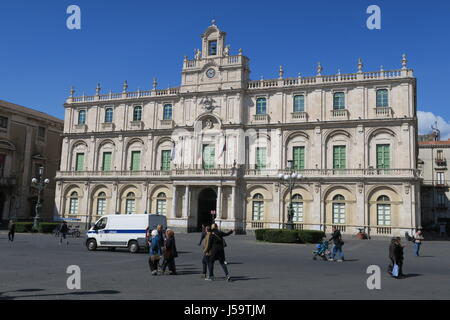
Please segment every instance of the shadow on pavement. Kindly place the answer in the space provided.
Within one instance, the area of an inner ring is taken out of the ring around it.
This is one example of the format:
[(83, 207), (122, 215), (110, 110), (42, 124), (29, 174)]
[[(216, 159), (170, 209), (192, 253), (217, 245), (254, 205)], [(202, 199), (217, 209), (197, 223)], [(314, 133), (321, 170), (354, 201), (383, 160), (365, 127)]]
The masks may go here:
[[(259, 277), (260, 278), (255, 277), (237, 276), (231, 276), (231, 277), (232, 282), (243, 281), (258, 280), (271, 279), (268, 277), (263, 277), (265, 278)], [(225, 280), (226, 280), (226, 278), (222, 278)], [(217, 279), (219, 278), (214, 278)]]
[(44, 291), (44, 289), (24, 289), (22, 290), (13, 291), (7, 292), (1, 292), (0, 295), (0, 300), (13, 300), (19, 298), (19, 299), (28, 298), (50, 297), (54, 297), (75, 296), (94, 295), (117, 294), (121, 291), (111, 290), (89, 291), (80, 291), (67, 293), (45, 294), (36, 294), (24, 296), (5, 296), (4, 294), (8, 293), (21, 292), (31, 292)]

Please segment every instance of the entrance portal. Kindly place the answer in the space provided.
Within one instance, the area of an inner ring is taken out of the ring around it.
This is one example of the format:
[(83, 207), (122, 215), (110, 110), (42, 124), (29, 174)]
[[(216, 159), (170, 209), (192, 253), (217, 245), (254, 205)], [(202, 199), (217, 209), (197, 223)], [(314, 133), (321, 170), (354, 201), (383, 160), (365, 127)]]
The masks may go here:
[(217, 194), (213, 189), (209, 188), (201, 191), (198, 198), (198, 220), (197, 227), (200, 231), (203, 225), (212, 225), (215, 216), (211, 214), (211, 211), (216, 211), (217, 199)]

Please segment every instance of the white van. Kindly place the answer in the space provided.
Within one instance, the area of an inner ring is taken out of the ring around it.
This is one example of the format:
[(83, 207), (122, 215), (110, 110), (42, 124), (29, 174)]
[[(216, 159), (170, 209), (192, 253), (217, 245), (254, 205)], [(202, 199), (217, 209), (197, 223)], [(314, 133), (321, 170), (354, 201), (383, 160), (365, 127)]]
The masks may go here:
[(151, 230), (157, 229), (157, 225), (162, 225), (164, 230), (167, 229), (167, 221), (165, 216), (153, 214), (132, 214), (128, 215), (106, 215), (99, 219), (95, 224), (87, 233), (87, 238), (86, 245), (89, 251), (93, 251), (100, 247), (113, 248), (128, 248), (131, 253), (136, 253), (141, 248), (148, 248), (147, 239)]

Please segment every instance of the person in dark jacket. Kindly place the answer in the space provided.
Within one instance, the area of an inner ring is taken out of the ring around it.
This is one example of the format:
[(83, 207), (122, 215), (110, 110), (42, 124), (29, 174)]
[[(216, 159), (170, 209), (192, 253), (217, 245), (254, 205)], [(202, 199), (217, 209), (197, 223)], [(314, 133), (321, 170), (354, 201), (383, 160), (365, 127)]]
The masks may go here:
[(333, 232), (331, 238), (328, 240), (333, 242), (332, 257), (332, 258), (328, 260), (333, 261), (335, 261), (335, 257), (337, 253), (339, 253), (340, 259), (336, 261), (341, 262), (345, 261), (344, 260), (344, 255), (342, 249), (343, 244), (341, 232), (335, 227), (331, 227)]
[(162, 273), (164, 274), (167, 266), (169, 270), (169, 274), (174, 275), (176, 275), (176, 273), (175, 258), (179, 256), (178, 255), (176, 247), (174, 232), (172, 230), (168, 229), (166, 232), (166, 239), (165, 243), (163, 257), (164, 255), (164, 260), (162, 266)]
[(205, 252), (209, 254), (209, 276), (205, 280), (214, 280), (214, 265), (215, 261), (219, 261), (220, 264), (226, 276), (228, 282), (232, 281), (225, 263), (225, 249), (224, 251), (225, 246), (223, 238), (232, 234), (235, 230), (232, 230), (227, 233), (221, 232), (223, 231), (218, 230), (217, 224), (213, 224), (211, 227), (211, 234), (208, 241), (208, 246)]
[(9, 222), (8, 227), (8, 237), (9, 241), (13, 242), (14, 241), (15, 229), (16, 226), (14, 220), (11, 219)]
[[(62, 223), (59, 230), (60, 234), (60, 244), (62, 244), (63, 238), (66, 240), (67, 232), (68, 234), (69, 229), (67, 225), (66, 221), (62, 221), (64, 222)], [(69, 242), (67, 239), (67, 244), (68, 246)]]
[(393, 237), (395, 238), (392, 238), (390, 243), (389, 250), (389, 255), (390, 263), (388, 267), (388, 273), (392, 274), (393, 267), (395, 263), (395, 258), (394, 253), (397, 240), (397, 238)]
[(404, 247), (401, 243), (401, 239), (398, 237), (396, 240), (394, 248), (394, 261), (398, 266), (399, 271), (398, 272), (398, 276), (395, 278), (400, 278), (404, 277), (403, 271), (404, 251)]

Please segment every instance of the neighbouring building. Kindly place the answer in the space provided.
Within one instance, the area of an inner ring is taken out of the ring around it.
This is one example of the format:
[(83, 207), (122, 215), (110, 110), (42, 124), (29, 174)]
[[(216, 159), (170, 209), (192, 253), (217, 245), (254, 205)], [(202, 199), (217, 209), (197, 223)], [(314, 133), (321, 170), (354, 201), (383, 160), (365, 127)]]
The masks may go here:
[(423, 225), (432, 225), (442, 222), (446, 222), (450, 223), (450, 191), (449, 187), (450, 175), (448, 171), (448, 159), (450, 159), (450, 140), (445, 141), (441, 141), (433, 139), (433, 135), (429, 135), (420, 137), (419, 148), (419, 167), (423, 172), (423, 183), (421, 192), (422, 214)]
[(404, 55), (400, 70), (364, 72), (362, 60), (358, 61), (357, 72), (350, 74), (322, 75), (323, 67), (318, 63), (316, 76), (287, 78), (282, 67), (278, 70), (279, 78), (269, 80), (250, 80), (249, 60), (240, 49), (237, 55), (232, 55), (224, 33), (214, 23), (202, 34), (200, 46), (192, 60), (184, 58), (181, 74), (181, 87), (158, 90), (155, 78), (152, 90), (129, 92), (125, 81), (121, 93), (102, 94), (98, 84), (95, 96), (74, 96), (74, 88), (65, 104), (65, 123), (61, 168), (57, 175), (56, 203), (57, 213), (64, 217), (78, 218), (90, 223), (106, 214), (158, 213), (166, 215), (171, 228), (187, 231), (198, 230), (202, 223), (210, 223), (213, 217), (223, 227), (246, 232), (259, 228), (282, 228), (286, 222), (290, 196), (289, 190), (281, 182), (279, 175), (295, 171), (302, 175), (293, 191), (294, 221), (298, 229), (330, 230), (333, 225), (348, 234), (354, 234), (362, 227), (372, 235), (399, 235), (420, 225), (420, 175), (417, 169), (417, 153), (416, 81)]
[(41, 218), (45, 220), (52, 220), (55, 204), (55, 176), (60, 164), (62, 137), (64, 121), (41, 112), (14, 104), (0, 99), (0, 220), (5, 221), (12, 218), (19, 220), (27, 220), (35, 217), (35, 208), (37, 200), (37, 190), (31, 182), (33, 178), (38, 177), (39, 168), (44, 167), (45, 178), (50, 178), (50, 183), (42, 193), (42, 211)]

